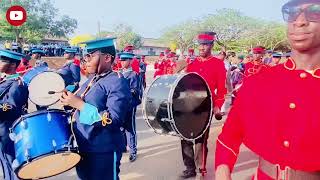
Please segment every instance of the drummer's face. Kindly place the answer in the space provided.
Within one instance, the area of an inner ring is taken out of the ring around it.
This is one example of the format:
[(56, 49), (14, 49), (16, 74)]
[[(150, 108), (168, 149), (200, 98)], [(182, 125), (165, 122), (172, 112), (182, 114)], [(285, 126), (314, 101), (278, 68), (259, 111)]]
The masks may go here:
[(33, 54), (32, 55), (32, 59), (38, 59), (39, 58), (39, 54), (35, 53)]
[(70, 59), (71, 55), (70, 53), (65, 53), (64, 56), (65, 59)]
[(199, 47), (199, 55), (204, 58), (209, 56), (210, 54), (211, 56), (211, 52), (213, 45), (214, 44), (206, 43), (202, 43), (204, 44), (200, 44)]
[(275, 58), (272, 58), (273, 63), (275, 64), (279, 64), (279, 63), (281, 59), (282, 58), (273, 57)]
[(5, 60), (1, 60), (0, 58), (0, 72), (4, 73), (5, 72), (6, 72), (10, 65), (10, 62)]
[(257, 53), (253, 54), (253, 59), (256, 61), (261, 61), (264, 55), (265, 54), (260, 53)]
[(130, 62), (131, 61), (120, 61), (121, 65), (121, 67), (125, 68), (129, 68)]
[(96, 73), (99, 65), (99, 61), (100, 57), (101, 56), (99, 51), (97, 51), (89, 55), (85, 58), (86, 64), (85, 64), (87, 72), (90, 74), (92, 74)]

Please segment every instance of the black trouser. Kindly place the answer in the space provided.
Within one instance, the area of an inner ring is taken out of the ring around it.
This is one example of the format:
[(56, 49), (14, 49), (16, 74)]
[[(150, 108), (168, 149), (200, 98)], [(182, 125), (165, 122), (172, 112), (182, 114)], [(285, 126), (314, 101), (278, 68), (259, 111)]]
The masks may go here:
[[(205, 169), (206, 165), (208, 151), (207, 142), (209, 135), (209, 130), (211, 128), (208, 128), (208, 129), (204, 134), (204, 135), (199, 138), (195, 140), (195, 142), (183, 140), (181, 140), (182, 158), (183, 158), (184, 166), (185, 164), (187, 170), (194, 171), (197, 169), (199, 170), (201, 169)], [(195, 149), (194, 151), (193, 146), (195, 143)]]
[(81, 157), (81, 161), (77, 164), (76, 169), (78, 177), (79, 180), (119, 180), (120, 166), (120, 164), (122, 156), (122, 152), (109, 152), (107, 153), (80, 153)]

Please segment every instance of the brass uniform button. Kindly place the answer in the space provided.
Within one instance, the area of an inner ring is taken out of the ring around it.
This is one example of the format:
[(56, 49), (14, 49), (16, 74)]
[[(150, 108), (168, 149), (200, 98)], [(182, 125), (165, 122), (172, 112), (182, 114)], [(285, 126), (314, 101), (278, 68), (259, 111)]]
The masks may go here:
[(284, 141), (283, 143), (284, 147), (289, 148), (290, 144), (289, 141)]
[(300, 78), (304, 79), (305, 77), (306, 79), (307, 75), (306, 73), (301, 73), (300, 76)]
[(291, 108), (289, 109), (295, 109), (296, 107), (297, 106), (293, 103), (290, 103), (289, 107)]

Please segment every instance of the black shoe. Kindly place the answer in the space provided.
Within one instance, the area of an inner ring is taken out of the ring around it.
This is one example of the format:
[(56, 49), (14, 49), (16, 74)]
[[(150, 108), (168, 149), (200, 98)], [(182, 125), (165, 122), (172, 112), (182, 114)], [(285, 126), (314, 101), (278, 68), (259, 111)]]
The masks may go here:
[(185, 172), (184, 170), (180, 176), (180, 178), (187, 179), (187, 178), (196, 177), (197, 174), (196, 174), (195, 170), (185, 170)]
[(129, 159), (130, 162), (133, 162), (137, 159), (137, 155), (135, 154), (130, 154)]

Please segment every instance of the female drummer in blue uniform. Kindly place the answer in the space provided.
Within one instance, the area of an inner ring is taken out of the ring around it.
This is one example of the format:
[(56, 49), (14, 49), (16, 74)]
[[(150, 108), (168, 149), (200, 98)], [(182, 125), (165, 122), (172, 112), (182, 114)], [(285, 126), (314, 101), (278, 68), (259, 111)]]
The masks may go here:
[(47, 61), (46, 63), (45, 61), (40, 58), (44, 55), (45, 55), (45, 52), (43, 50), (39, 49), (33, 49), (31, 50), (32, 56), (31, 58), (34, 60), (35, 60), (35, 64), (34, 67), (40, 67), (44, 66), (48, 67)]
[(104, 39), (91, 41), (84, 43), (87, 45), (86, 66), (87, 70), (90, 75), (86, 83), (83, 84), (75, 95), (70, 92), (63, 93), (61, 100), (62, 104), (70, 106), (76, 109), (74, 116), (76, 123), (75, 133), (80, 153), (82, 158), (76, 169), (79, 178), (83, 180), (99, 180), (104, 179), (108, 180), (115, 179), (119, 179), (120, 163), (125, 147), (123, 135), (120, 129), (123, 127), (127, 111), (130, 107), (130, 100), (131, 96), (129, 87), (127, 81), (123, 76), (112, 71), (111, 66), (114, 60), (116, 51), (114, 45), (114, 39)]
[(139, 75), (134, 71), (133, 70), (130, 63), (134, 57), (134, 54), (126, 52), (120, 54), (121, 72), (126, 79), (127, 79), (129, 84), (132, 97), (131, 102), (132, 107), (131, 107), (126, 120), (124, 128), (127, 135), (124, 136), (130, 141), (126, 141), (129, 143), (130, 153), (129, 160), (132, 162), (136, 160), (137, 156), (137, 146), (136, 125), (136, 109), (139, 104), (141, 104), (142, 91), (141, 85), (141, 81)]
[(80, 77), (81, 79), (80, 72), (80, 64), (76, 64), (75, 61), (75, 55), (77, 52), (77, 50), (76, 49), (66, 48), (64, 52), (64, 58), (65, 58), (67, 62), (65, 64), (58, 72), (63, 78), (65, 80), (66, 86), (70, 86), (68, 88), (66, 88), (72, 92), (76, 91), (79, 87)]
[(6, 50), (0, 50), (0, 114), (0, 159), (5, 180), (12, 180), (17, 178), (13, 171), (11, 164), (14, 158), (14, 143), (9, 138), (9, 129), (14, 121), (20, 117), (23, 113), (23, 110), (27, 103), (28, 99), (28, 89), (24, 86), (22, 84), (19, 78), (19, 74), (16, 74), (16, 69), (20, 63), (21, 59), (23, 55), (18, 53)]

